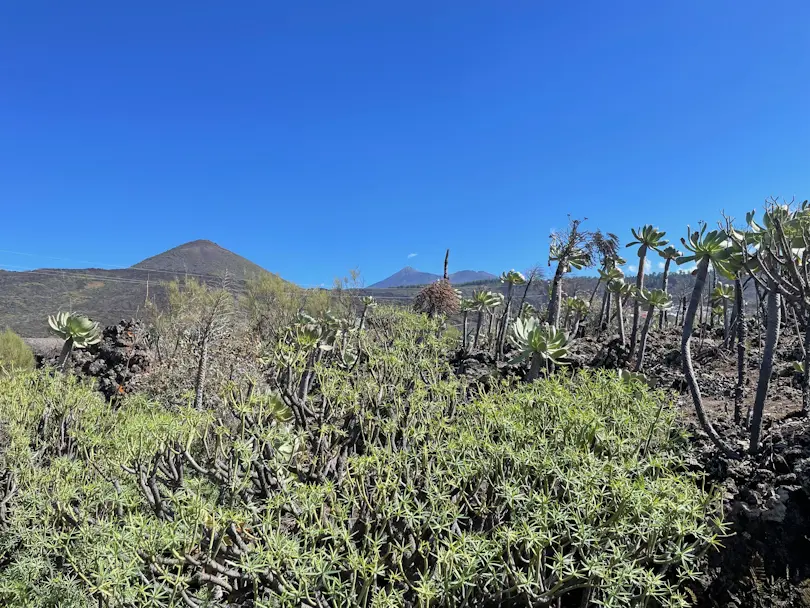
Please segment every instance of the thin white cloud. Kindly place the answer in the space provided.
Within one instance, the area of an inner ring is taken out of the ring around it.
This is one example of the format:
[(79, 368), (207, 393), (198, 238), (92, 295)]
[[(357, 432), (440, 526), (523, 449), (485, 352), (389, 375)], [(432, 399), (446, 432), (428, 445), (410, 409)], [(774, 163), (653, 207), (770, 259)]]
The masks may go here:
[(629, 272), (637, 272), (638, 268), (637, 265), (628, 265), (627, 268)]
[(658, 262), (658, 268), (663, 270), (665, 266), (665, 262), (661, 261), (662, 262)]
[(419, 254), (417, 253), (409, 253), (407, 256), (408, 259), (410, 259), (415, 257)]
[(652, 264), (650, 260), (649, 259), (645, 259), (645, 272), (649, 272), (651, 270), (652, 266)]

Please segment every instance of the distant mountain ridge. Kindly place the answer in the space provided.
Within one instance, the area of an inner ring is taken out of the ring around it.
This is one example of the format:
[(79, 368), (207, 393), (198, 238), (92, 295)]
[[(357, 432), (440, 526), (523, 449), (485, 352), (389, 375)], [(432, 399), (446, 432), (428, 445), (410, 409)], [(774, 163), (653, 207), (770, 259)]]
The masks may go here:
[(188, 276), (216, 286), (220, 286), (225, 275), (230, 277), (234, 289), (239, 290), (247, 279), (271, 273), (251, 261), (207, 240), (195, 240), (148, 258), (128, 268), (114, 269), (58, 269), (48, 268), (19, 272), (0, 270), (0, 330), (7, 327), (26, 337), (39, 337), (48, 335), (46, 317), (63, 309), (85, 314), (104, 325), (114, 324), (122, 319), (141, 316), (148, 295), (150, 301), (161, 303), (166, 298), (163, 283)]
[[(407, 287), (428, 284), (434, 282), (442, 277), (442, 275), (419, 271), (413, 267), (407, 266), (399, 271), (388, 277), (369, 286), (369, 288), (382, 288)], [(482, 281), (489, 281), (499, 278), (495, 275), (484, 271), (464, 270), (449, 274), (451, 283), (460, 285), (461, 284)]]

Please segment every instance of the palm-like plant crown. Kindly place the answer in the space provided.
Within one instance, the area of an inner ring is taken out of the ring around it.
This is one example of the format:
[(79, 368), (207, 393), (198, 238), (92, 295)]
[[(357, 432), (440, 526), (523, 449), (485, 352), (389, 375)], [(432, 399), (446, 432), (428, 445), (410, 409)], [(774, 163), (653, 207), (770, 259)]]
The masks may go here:
[(512, 270), (508, 270), (510, 271), (504, 272), (500, 275), (501, 282), (511, 285), (522, 285), (526, 283), (526, 279), (524, 275), (518, 271)]
[(305, 350), (316, 347), (324, 351), (330, 351), (334, 346), (335, 341), (340, 330), (340, 323), (327, 311), (323, 319), (317, 319), (305, 313), (301, 313), (294, 327), (294, 333), (298, 344)]
[(537, 309), (532, 304), (528, 302), (524, 302), (519, 313), (519, 317), (525, 318), (537, 315)]
[(589, 306), (587, 301), (577, 296), (573, 296), (566, 299), (566, 304), (569, 310), (574, 313), (581, 315), (588, 311)]
[(706, 259), (714, 263), (721, 263), (729, 259), (732, 254), (732, 250), (729, 246), (729, 239), (725, 231), (719, 230), (706, 231), (705, 223), (699, 231), (693, 231), (688, 227), (688, 238), (681, 238), (682, 244), (689, 253), (676, 259), (678, 266), (692, 261), (698, 263)]
[(675, 260), (683, 255), (682, 252), (672, 245), (667, 246), (659, 251), (659, 255), (666, 260)]
[(711, 293), (711, 302), (713, 306), (721, 306), (724, 304), (728, 304), (734, 300), (735, 294), (734, 288), (730, 285), (718, 284)]
[(65, 340), (72, 340), (75, 347), (82, 348), (98, 343), (101, 339), (101, 334), (98, 323), (91, 320), (87, 317), (72, 313), (61, 312), (48, 317), (48, 323), (53, 333)]
[(610, 283), (610, 281), (618, 279), (623, 279), (624, 275), (623, 271), (617, 267), (613, 267), (606, 269), (599, 269), (598, 272), (601, 280), (606, 283)]
[(521, 350), (520, 354), (511, 361), (515, 363), (520, 362), (537, 355), (543, 361), (552, 363), (556, 365), (565, 365), (564, 360), (569, 351), (568, 342), (568, 337), (565, 332), (548, 324), (541, 324), (536, 317), (530, 317), (525, 319), (519, 318), (515, 320), (510, 337), (511, 342)]
[(672, 298), (662, 289), (655, 289), (651, 290), (645, 289), (641, 289), (639, 293), (635, 296), (644, 304), (658, 310), (670, 310), (672, 307)]
[(624, 296), (631, 294), (634, 290), (634, 285), (627, 283), (622, 279), (612, 279), (607, 285), (607, 289), (612, 293)]
[(638, 229), (630, 229), (635, 240), (628, 243), (625, 247), (630, 247), (636, 245), (640, 245), (637, 254), (640, 258), (644, 254), (646, 250), (651, 249), (658, 251), (669, 242), (663, 238), (667, 233), (659, 230), (651, 225), (645, 225)]
[(584, 249), (577, 249), (567, 256), (564, 253), (564, 246), (553, 240), (550, 246), (549, 263), (554, 262), (561, 262), (563, 265), (563, 271), (567, 273), (573, 268), (579, 270), (591, 265), (592, 261), (592, 256), (591, 252)]
[(472, 300), (474, 309), (480, 312), (486, 310), (490, 310), (498, 307), (502, 303), (503, 299), (502, 294), (486, 290), (474, 290), (472, 297)]

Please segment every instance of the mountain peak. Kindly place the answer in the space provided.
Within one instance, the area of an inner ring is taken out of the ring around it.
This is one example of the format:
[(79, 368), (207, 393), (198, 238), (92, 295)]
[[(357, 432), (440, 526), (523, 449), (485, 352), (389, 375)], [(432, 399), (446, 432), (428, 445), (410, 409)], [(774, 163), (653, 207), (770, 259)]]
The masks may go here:
[[(381, 288), (404, 287), (422, 285), (426, 285), (442, 278), (442, 275), (419, 271), (410, 266), (406, 266), (399, 271), (389, 277), (369, 286), (371, 288)], [(450, 283), (459, 284), (497, 279), (496, 275), (483, 271), (463, 270), (449, 274)]]
[(193, 247), (214, 247), (222, 249), (218, 244), (212, 241), (205, 239), (198, 239), (179, 245), (173, 249), (179, 249)]
[(232, 252), (209, 240), (199, 239), (185, 243), (137, 263), (132, 267), (139, 269), (205, 275), (222, 276), (226, 273), (236, 278), (261, 275), (267, 271), (249, 260)]

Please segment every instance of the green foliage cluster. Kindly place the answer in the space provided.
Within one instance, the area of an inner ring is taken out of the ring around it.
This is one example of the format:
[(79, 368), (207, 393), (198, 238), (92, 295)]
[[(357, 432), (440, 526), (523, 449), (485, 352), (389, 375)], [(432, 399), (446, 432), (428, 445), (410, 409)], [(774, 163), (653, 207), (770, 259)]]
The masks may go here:
[[(663, 395), (601, 373), (559, 377), (467, 398), (470, 387), (450, 372), (447, 355), (452, 339), (443, 332), (441, 320), (380, 306), (367, 316), (366, 329), (342, 334), (340, 329), (313, 330), (313, 319), (284, 332), (269, 355), (273, 392), (231, 386), (226, 408), (217, 412), (165, 407), (138, 395), (127, 396), (115, 410), (76, 378), (32, 372), (0, 378), (0, 605), (32, 607), (186, 607), (547, 605), (559, 598), (583, 606), (688, 605), (679, 585), (695, 574), (696, 559), (723, 531), (713, 516), (713, 501), (684, 469), (685, 442), (674, 425), (674, 412)], [(345, 342), (360, 353), (349, 366), (341, 353)]]
[(19, 370), (29, 370), (34, 368), (35, 364), (35, 358), (31, 349), (24, 341), (21, 337), (9, 329), (0, 333), (0, 373)]

